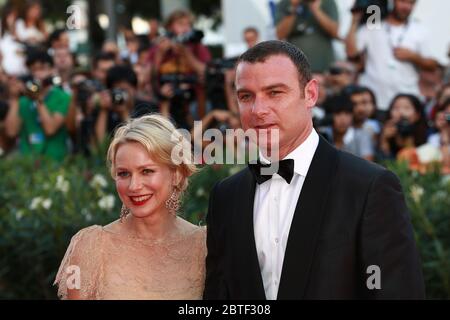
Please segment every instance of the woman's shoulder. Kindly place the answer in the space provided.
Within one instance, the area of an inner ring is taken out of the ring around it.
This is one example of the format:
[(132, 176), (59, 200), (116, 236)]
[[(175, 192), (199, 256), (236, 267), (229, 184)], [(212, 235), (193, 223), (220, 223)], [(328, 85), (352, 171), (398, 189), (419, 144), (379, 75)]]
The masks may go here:
[(88, 227), (79, 230), (72, 238), (70, 243), (77, 244), (81, 242), (82, 244), (98, 242), (101, 236), (103, 229), (103, 227), (98, 225), (93, 225)]
[(190, 222), (184, 219), (185, 218), (178, 217), (178, 226), (181, 233), (187, 236), (191, 236), (198, 237), (206, 236), (206, 227), (193, 224)]

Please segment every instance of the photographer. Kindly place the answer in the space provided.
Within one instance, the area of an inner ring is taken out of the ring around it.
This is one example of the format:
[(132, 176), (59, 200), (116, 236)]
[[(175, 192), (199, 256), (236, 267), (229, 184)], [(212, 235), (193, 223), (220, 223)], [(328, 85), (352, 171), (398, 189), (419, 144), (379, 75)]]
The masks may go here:
[(9, 82), (10, 92), (9, 110), (6, 119), (6, 132), (9, 137), (14, 138), (19, 136), (19, 148), (21, 153), (27, 155), (31, 154), (36, 155), (42, 155), (58, 161), (62, 161), (68, 153), (67, 141), (68, 135), (65, 125), (65, 118), (69, 108), (70, 96), (57, 86), (53, 84), (52, 66), (53, 62), (50, 56), (46, 52), (37, 51), (30, 54), (27, 59), (26, 63), (31, 73), (32, 79), (27, 80), (23, 83), (17, 80), (13, 80)]
[(311, 68), (314, 73), (324, 73), (335, 60), (334, 51), (332, 45), (332, 40), (338, 38), (338, 31), (339, 27), (338, 20), (338, 12), (336, 4), (334, 0), (282, 0), (277, 7), (276, 16), (277, 30), (277, 37), (281, 40), (285, 39), (300, 48), (306, 55), (311, 65)]
[[(428, 143), (434, 147), (440, 149), (443, 157), (443, 163), (449, 171), (450, 169), (450, 98), (440, 105), (440, 106), (436, 113), (434, 121), (434, 126), (437, 132), (431, 135), (428, 139)], [(447, 173), (450, 174), (450, 171)]]
[[(201, 130), (195, 130), (194, 127), (191, 131), (191, 135), (193, 138), (193, 142), (196, 143), (201, 142), (201, 145), (197, 145), (197, 148), (204, 150), (208, 145), (218, 143), (214, 140), (209, 142), (207, 139), (203, 139), (205, 132), (210, 129), (216, 129), (220, 131), (223, 137), (223, 145), (216, 146), (224, 152), (224, 156), (226, 151), (231, 151), (223, 149), (226, 145), (226, 129), (240, 129), (241, 127), (240, 119), (238, 115), (230, 111), (226, 110), (213, 110), (201, 119)], [(245, 140), (239, 139), (242, 137), (238, 136), (234, 139), (234, 155), (238, 155), (237, 149), (240, 148), (242, 152), (246, 146)], [(202, 158), (202, 164), (209, 163), (208, 159)]]
[(428, 128), (426, 119), (423, 110), (423, 106), (419, 99), (413, 95), (405, 94), (400, 94), (395, 97), (391, 103), (389, 110), (389, 117), (384, 126), (381, 133), (380, 139), (378, 156), (379, 160), (393, 160), (397, 158), (402, 151), (402, 158), (409, 157), (405, 154), (409, 153), (417, 147), (425, 143), (427, 139), (427, 132)]
[(206, 97), (203, 83), (206, 65), (210, 61), (211, 57), (209, 50), (200, 42), (203, 36), (201, 32), (193, 30), (193, 16), (189, 11), (179, 10), (172, 13), (168, 18), (166, 25), (167, 35), (159, 39), (157, 45), (150, 50), (149, 58), (152, 63), (154, 68), (156, 83), (155, 93), (157, 91), (163, 103), (161, 112), (170, 114), (179, 126), (187, 128), (191, 127), (192, 117), (189, 111), (189, 106), (192, 101), (197, 100), (198, 116), (203, 117), (205, 110)]
[(101, 52), (93, 59), (91, 75), (80, 72), (72, 74), (71, 79), (70, 87), (72, 94), (72, 100), (66, 121), (67, 127), (72, 139), (73, 147), (75, 153), (80, 152), (88, 157), (91, 152), (91, 146), (95, 145), (95, 128), (96, 116), (98, 116), (98, 109), (103, 107), (105, 108), (111, 104), (110, 94), (106, 89), (106, 78), (108, 70), (115, 64), (116, 58), (113, 53)]
[(115, 129), (119, 125), (131, 117), (136, 118), (150, 113), (159, 112), (158, 108), (153, 102), (141, 100), (137, 96), (137, 87), (138, 83), (137, 76), (130, 66), (122, 65), (117, 65), (108, 70), (106, 81), (108, 91), (102, 91), (100, 94), (100, 102), (97, 109), (94, 112), (96, 120), (95, 123), (95, 133), (97, 142), (102, 143)]
[[(385, 20), (376, 28), (371, 28), (365, 24), (361, 26), (361, 21), (364, 16), (364, 7), (358, 5), (360, 1), (357, 1), (357, 6), (352, 10), (353, 14), (352, 25), (346, 40), (346, 49), (349, 59), (359, 63), (364, 71), (360, 78), (359, 83), (372, 89), (376, 95), (380, 110), (386, 113), (390, 102), (398, 93), (406, 93), (420, 96), (418, 69), (434, 70), (438, 65), (437, 61), (431, 58), (430, 46), (427, 44), (428, 36), (425, 28), (411, 17), (416, 1), (412, 0), (393, 0), (394, 7)], [(367, 4), (371, 1), (362, 1)]]

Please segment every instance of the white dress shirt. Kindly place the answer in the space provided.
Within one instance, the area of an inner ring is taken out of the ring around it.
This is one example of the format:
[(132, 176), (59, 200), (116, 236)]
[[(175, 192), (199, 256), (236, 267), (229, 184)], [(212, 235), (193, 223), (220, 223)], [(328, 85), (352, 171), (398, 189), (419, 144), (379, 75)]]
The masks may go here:
[(291, 224), (303, 184), (319, 142), (319, 137), (314, 128), (307, 139), (299, 146), (283, 159), (294, 159), (294, 177), (289, 185), (280, 175), (276, 174), (269, 180), (261, 184), (256, 186), (253, 217), (254, 227), (254, 234), (258, 258), (265, 290), (267, 300), (275, 300), (277, 297), (283, 262)]

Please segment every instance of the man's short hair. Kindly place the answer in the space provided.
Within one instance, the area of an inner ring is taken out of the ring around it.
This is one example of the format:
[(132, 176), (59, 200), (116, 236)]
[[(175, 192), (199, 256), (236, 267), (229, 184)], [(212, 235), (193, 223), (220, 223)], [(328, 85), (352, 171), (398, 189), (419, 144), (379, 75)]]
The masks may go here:
[(377, 102), (376, 97), (373, 91), (369, 88), (364, 86), (357, 85), (351, 84), (353, 85), (349, 85), (342, 90), (342, 93), (347, 95), (351, 98), (354, 95), (366, 93), (368, 93), (371, 97), (372, 102), (375, 107), (377, 106)]
[(245, 28), (243, 32), (244, 34), (249, 32), (256, 33), (254, 34), (259, 35), (259, 32), (257, 28), (255, 27), (250, 26), (250, 27)]
[(100, 61), (111, 61), (115, 62), (116, 61), (116, 57), (114, 53), (110, 52), (106, 52), (102, 51), (94, 57), (93, 62), (93, 69), (95, 69), (97, 68)]
[(64, 29), (55, 29), (49, 36), (48, 41), (48, 45), (50, 48), (53, 44), (55, 42), (59, 40), (60, 40), (61, 36), (67, 31)]
[(352, 113), (353, 111), (353, 104), (348, 95), (346, 94), (341, 93), (336, 95), (331, 96), (326, 99), (323, 105), (324, 109), (327, 110), (333, 114), (337, 114), (345, 112), (346, 113)]
[(308, 60), (305, 54), (298, 48), (294, 45), (284, 41), (274, 40), (270, 41), (265, 41), (258, 44), (248, 50), (240, 56), (236, 64), (238, 65), (243, 62), (254, 64), (255, 63), (262, 63), (272, 56), (282, 55), (288, 57), (296, 67), (299, 75), (299, 82), (303, 88), (312, 78), (311, 68)]
[(136, 74), (130, 66), (126, 65), (116, 65), (109, 69), (107, 73), (106, 84), (109, 89), (113, 88), (116, 83), (124, 81), (128, 82), (131, 85), (135, 88), (137, 88), (138, 81), (137, 78)]
[(51, 56), (45, 51), (41, 50), (37, 50), (33, 49), (28, 54), (26, 60), (26, 66), (29, 68), (36, 63), (41, 62), (39, 63), (47, 64), (51, 66), (53, 66), (53, 60)]

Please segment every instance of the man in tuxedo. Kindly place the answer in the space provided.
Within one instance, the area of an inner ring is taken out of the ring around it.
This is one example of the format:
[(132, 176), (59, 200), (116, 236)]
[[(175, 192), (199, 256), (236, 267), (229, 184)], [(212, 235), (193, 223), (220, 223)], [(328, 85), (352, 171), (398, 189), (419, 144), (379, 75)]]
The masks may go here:
[(268, 138), (260, 147), (260, 160), (237, 174), (218, 183), (211, 193), (207, 221), (207, 245), (205, 299), (424, 299), (424, 285), (420, 260), (416, 247), (409, 215), (398, 178), (388, 170), (336, 149), (319, 136), (313, 128), (311, 112), (318, 98), (318, 82), (312, 78), (308, 61), (302, 51), (287, 42), (266, 41), (250, 49), (240, 57), (237, 64), (236, 87), (242, 125), (245, 130), (279, 130), (278, 150), (278, 172), (270, 176), (262, 174), (264, 163), (274, 158), (270, 151), (272, 143)]

